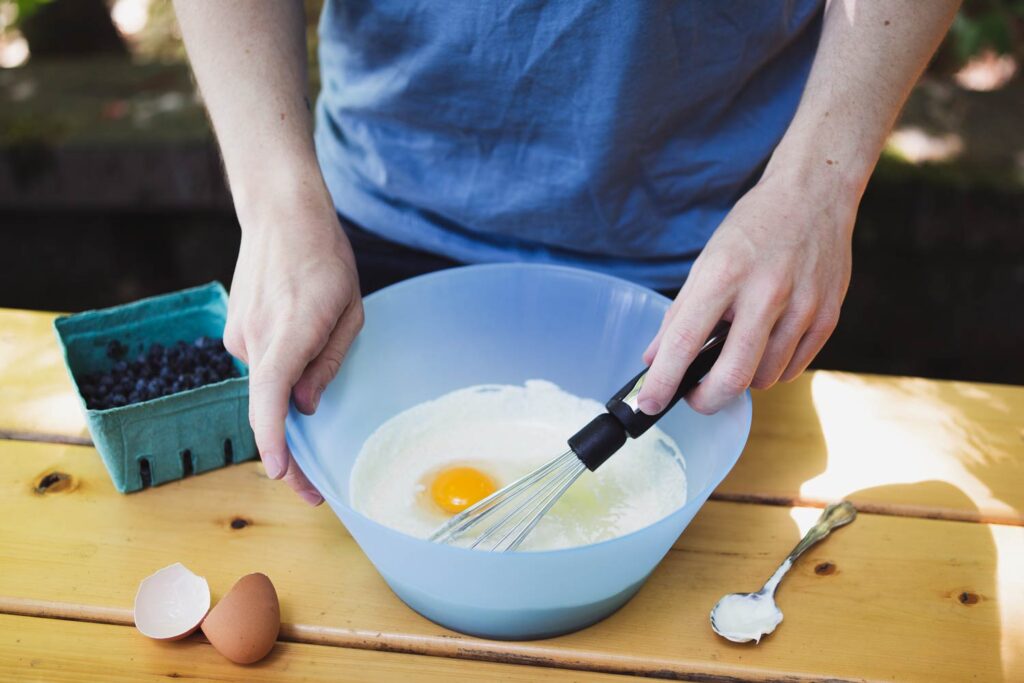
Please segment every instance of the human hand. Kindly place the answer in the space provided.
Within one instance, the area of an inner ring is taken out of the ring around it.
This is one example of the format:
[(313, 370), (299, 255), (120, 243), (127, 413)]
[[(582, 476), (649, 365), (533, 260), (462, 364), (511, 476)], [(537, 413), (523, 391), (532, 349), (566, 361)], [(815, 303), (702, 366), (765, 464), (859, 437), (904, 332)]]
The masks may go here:
[(285, 421), (291, 396), (302, 413), (312, 414), (317, 408), (323, 389), (336, 376), (347, 350), (363, 325), (363, 312), (354, 257), (332, 208), (321, 205), (268, 213), (255, 220), (243, 221), (243, 234), (230, 295), (229, 312), (224, 338), (226, 349), (250, 366), (249, 418), (268, 477), (282, 478), (306, 501), (315, 506), (324, 500), (299, 469), (285, 442)]
[(780, 380), (789, 381), (800, 375), (834, 331), (850, 279), (852, 230), (858, 201), (832, 187), (819, 187), (768, 173), (735, 205), (696, 260), (686, 282), (663, 319), (661, 328), (643, 356), (650, 368), (637, 401), (643, 413), (656, 414), (671, 400), (686, 370), (716, 323), (723, 319), (731, 322), (731, 329), (720, 357), (702, 383), (686, 397), (692, 408), (704, 414), (714, 413), (749, 387), (765, 389)]

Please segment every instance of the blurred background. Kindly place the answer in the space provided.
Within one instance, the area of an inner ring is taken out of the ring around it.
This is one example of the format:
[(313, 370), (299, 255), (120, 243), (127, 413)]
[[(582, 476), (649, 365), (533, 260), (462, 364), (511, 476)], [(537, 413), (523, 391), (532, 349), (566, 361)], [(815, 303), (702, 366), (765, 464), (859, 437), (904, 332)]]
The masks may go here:
[[(217, 279), (229, 286), (240, 236), (212, 134), (190, 75), (170, 0), (0, 0), (0, 306), (68, 311), (102, 307)], [(1024, 384), (1024, 82), (1020, 73), (1024, 52), (1024, 0), (967, 0), (943, 45), (911, 97), (864, 196), (854, 240), (854, 274), (839, 328), (814, 365), (821, 368)], [(318, 91), (315, 26), (322, 0), (307, 0), (311, 90)]]

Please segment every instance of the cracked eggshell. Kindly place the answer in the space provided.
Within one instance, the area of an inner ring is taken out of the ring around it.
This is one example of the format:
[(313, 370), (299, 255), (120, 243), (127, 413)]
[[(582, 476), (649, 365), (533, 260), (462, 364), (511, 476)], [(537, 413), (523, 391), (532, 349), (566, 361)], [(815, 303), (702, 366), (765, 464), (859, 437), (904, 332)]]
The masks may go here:
[(277, 593), (269, 578), (261, 573), (254, 573), (241, 578), (216, 605), (202, 623), (202, 630), (214, 648), (228, 659), (238, 664), (249, 664), (258, 661), (267, 655), (273, 647), (278, 637), (280, 625), (280, 608)]
[(158, 640), (176, 640), (186, 637), (197, 629), (210, 609), (211, 600), (209, 586), (205, 579), (193, 573), (180, 563), (175, 563), (156, 572), (141, 582), (134, 603), (134, 619), (136, 627), (143, 635)]

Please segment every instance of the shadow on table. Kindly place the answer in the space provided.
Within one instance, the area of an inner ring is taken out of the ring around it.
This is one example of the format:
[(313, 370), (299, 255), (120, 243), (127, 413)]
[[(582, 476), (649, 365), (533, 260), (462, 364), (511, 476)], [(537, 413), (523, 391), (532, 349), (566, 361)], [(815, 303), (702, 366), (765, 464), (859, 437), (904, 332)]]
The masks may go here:
[[(906, 590), (894, 595), (872, 595), (868, 599), (882, 601), (896, 612), (914, 611), (906, 597), (917, 594), (924, 611), (914, 615), (923, 630), (911, 653), (903, 649), (906, 643), (894, 627), (899, 620), (881, 621), (875, 626), (883, 633), (892, 630), (892, 638), (871, 638), (888, 645), (888, 651), (865, 653), (865, 657), (902, 658), (914, 656), (933, 662), (1001, 662), (1003, 676), (1008, 679), (1020, 670), (1024, 639), (1019, 616), (1024, 608), (1024, 596), (1013, 596), (1008, 585), (1000, 592), (1000, 582), (1024, 575), (1024, 551), (1020, 536), (1019, 482), (1024, 481), (1024, 467), (1016, 432), (1024, 421), (1023, 407), (1011, 404), (1006, 388), (895, 378), (884, 382), (842, 373), (819, 373), (789, 389), (786, 401), (805, 402), (817, 418), (817, 430), (808, 421), (806, 433), (798, 435), (803, 449), (812, 445), (819, 457), (802, 459), (773, 482), (775, 487), (799, 492), (797, 501), (823, 502), (850, 499), (863, 511), (919, 518), (931, 517), (969, 522), (996, 521), (979, 534), (950, 533), (953, 526), (934, 524), (934, 533), (950, 534), (949, 545), (941, 555), (931, 558), (936, 574), (905, 577)], [(948, 638), (928, 636), (929, 614), (948, 620), (948, 611), (971, 609), (971, 628), (980, 635), (969, 642), (951, 644)], [(920, 543), (921, 523), (911, 524), (909, 518), (906, 524), (894, 523), (878, 548), (883, 554), (886, 547), (913, 550)], [(949, 602), (946, 611), (920, 591), (938, 576), (949, 585), (928, 585)], [(995, 575), (980, 575), (992, 567)], [(884, 554), (878, 564), (886, 567)]]

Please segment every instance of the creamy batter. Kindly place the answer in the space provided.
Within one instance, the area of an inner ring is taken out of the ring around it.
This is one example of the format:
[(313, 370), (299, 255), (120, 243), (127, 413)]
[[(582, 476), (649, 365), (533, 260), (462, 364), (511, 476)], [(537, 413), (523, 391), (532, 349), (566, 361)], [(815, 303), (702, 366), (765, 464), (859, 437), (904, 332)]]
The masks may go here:
[[(481, 497), (494, 488), (501, 488), (567, 450), (566, 440), (605, 408), (598, 402), (577, 397), (544, 380), (529, 380), (524, 386), (484, 385), (461, 389), (408, 409), (385, 422), (365, 441), (350, 476), (350, 498), (355, 509), (380, 523), (413, 536), (426, 538), (458, 509), (450, 507), (465, 492), (480, 491)], [(675, 442), (655, 426), (638, 439), (632, 440), (595, 472), (586, 471), (544, 518), (522, 546), (521, 550), (545, 550), (590, 544), (630, 533), (665, 517), (683, 505), (686, 499), (685, 463)]]
[(760, 641), (761, 637), (772, 633), (783, 619), (783, 614), (777, 607), (771, 596), (765, 596), (746, 594), (731, 594), (722, 598), (713, 610), (712, 614), (715, 630), (721, 635), (731, 641), (738, 642)]

